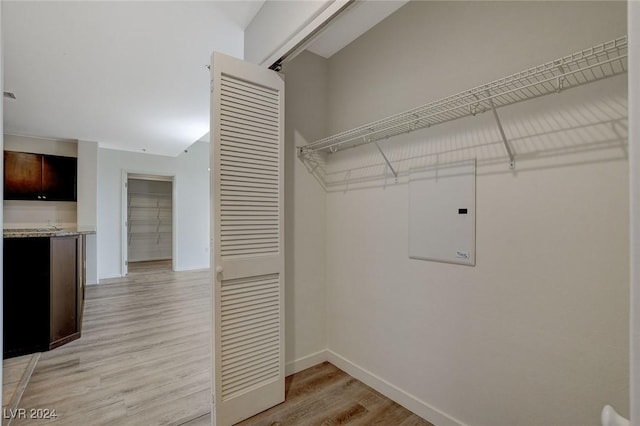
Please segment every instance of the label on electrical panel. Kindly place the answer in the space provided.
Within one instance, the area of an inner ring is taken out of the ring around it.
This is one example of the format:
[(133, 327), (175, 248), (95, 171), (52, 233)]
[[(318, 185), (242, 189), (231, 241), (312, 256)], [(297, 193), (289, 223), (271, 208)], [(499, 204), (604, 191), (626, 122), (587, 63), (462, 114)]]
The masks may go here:
[(456, 257), (458, 258), (465, 259), (469, 259), (469, 252), (467, 251), (463, 251), (459, 250), (457, 251), (456, 252)]

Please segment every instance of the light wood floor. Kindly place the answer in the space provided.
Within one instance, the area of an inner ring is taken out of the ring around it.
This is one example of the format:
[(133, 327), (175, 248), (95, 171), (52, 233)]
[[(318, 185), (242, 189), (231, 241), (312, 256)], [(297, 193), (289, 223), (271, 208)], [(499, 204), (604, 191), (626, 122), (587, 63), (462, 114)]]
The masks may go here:
[[(109, 280), (87, 288), (82, 338), (52, 351), (42, 353), (22, 396), (19, 407), (27, 409), (36, 408), (55, 409), (58, 417), (54, 420), (14, 419), (10, 425), (21, 425), (55, 423), (65, 425), (177, 425), (200, 426), (210, 425), (210, 365), (209, 344), (210, 288), (208, 271), (171, 272), (169, 262), (144, 262), (129, 265), (129, 277)], [(327, 362), (286, 378), (286, 402), (245, 421), (242, 425), (274, 426), (295, 425), (431, 425)], [(24, 362), (6, 360), (17, 365)]]
[(10, 410), (17, 410), (22, 396), (39, 358), (40, 353), (26, 355), (12, 358), (3, 361), (3, 383), (2, 390), (3, 394), (2, 403), (3, 414)]
[[(47, 408), (56, 410), (56, 423), (68, 425), (127, 425), (180, 424), (209, 412), (210, 379), (209, 370), (210, 357), (209, 320), (210, 310), (209, 271), (185, 272), (176, 273), (166, 269), (166, 262), (153, 264), (131, 264), (128, 278), (111, 280), (100, 285), (87, 287), (82, 337), (78, 340), (49, 352), (43, 352), (21, 400), (20, 408)], [(15, 419), (11, 425), (34, 424), (33, 420)]]
[(238, 424), (242, 426), (279, 426), (308, 425), (331, 426), (343, 425), (364, 426), (374, 425), (387, 426), (434, 426), (401, 406), (329, 363), (325, 362), (286, 378), (286, 402)]

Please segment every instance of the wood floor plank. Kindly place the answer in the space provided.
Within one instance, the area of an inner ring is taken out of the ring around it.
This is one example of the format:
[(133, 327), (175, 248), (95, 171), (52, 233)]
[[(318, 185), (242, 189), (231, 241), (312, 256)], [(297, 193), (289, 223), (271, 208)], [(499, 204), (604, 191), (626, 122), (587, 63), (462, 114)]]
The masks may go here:
[(417, 426), (434, 426), (428, 422), (342, 371), (328, 362), (326, 362), (286, 378), (286, 398), (285, 402), (244, 421), (238, 426), (324, 426), (353, 425), (362, 426), (375, 424), (382, 425), (398, 425), (404, 422)]
[(10, 407), (15, 394), (27, 370), (33, 356), (32, 354), (8, 359), (3, 361), (3, 408)]
[[(129, 277), (110, 280), (87, 289), (82, 338), (54, 350), (42, 353), (22, 396), (19, 407), (24, 409), (39, 408), (56, 409), (57, 418), (47, 420), (15, 419), (11, 425), (148, 425), (203, 426), (211, 424), (210, 405), (210, 320), (211, 312), (210, 277), (208, 271), (172, 272), (168, 262), (145, 262), (141, 264), (129, 264)], [(426, 426), (430, 424), (329, 363), (325, 362), (285, 378), (286, 402), (242, 422), (241, 426), (294, 426), (383, 425)], [(20, 366), (20, 360), (6, 360), (5, 366)], [(11, 373), (4, 378), (14, 382), (17, 374)]]

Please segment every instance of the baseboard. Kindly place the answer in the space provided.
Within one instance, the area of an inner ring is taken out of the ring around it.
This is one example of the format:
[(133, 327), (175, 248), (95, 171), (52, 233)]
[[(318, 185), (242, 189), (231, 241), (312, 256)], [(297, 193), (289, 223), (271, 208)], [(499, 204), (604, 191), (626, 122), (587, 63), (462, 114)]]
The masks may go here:
[(99, 277), (98, 282), (99, 285), (102, 280), (106, 280), (119, 278), (123, 278), (124, 276), (118, 273), (119, 274), (111, 274)]
[(322, 350), (306, 356), (286, 363), (285, 366), (285, 375), (288, 376), (314, 366), (323, 362), (327, 361), (327, 350)]
[(376, 390), (397, 403), (437, 426), (466, 426), (464, 423), (445, 413), (435, 408), (423, 401), (383, 379), (368, 371), (345, 358), (330, 350), (327, 350), (327, 360), (350, 375)]
[(190, 272), (206, 271), (210, 269), (208, 266), (199, 265), (201, 266), (189, 266), (185, 267), (181, 266), (179, 267), (175, 267), (174, 271), (177, 272), (181, 272), (192, 271)]
[(156, 261), (171, 260), (173, 259), (171, 257), (161, 256), (158, 257), (151, 257), (147, 258), (135, 259), (130, 258), (129, 257), (128, 262), (145, 262)]

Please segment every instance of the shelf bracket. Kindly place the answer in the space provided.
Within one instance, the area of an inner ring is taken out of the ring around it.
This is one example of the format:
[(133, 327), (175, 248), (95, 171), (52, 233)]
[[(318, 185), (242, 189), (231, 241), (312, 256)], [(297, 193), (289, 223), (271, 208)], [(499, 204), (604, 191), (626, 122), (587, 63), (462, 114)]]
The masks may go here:
[(560, 74), (561, 75), (557, 77), (557, 93), (559, 93), (562, 91), (565, 79), (567, 78), (565, 77), (564, 76), (564, 69), (560, 64), (557, 68)]
[(489, 91), (487, 90), (486, 95), (487, 93), (487, 99), (490, 105), (500, 133), (502, 140), (510, 160), (510, 168), (515, 170), (515, 161), (514, 154), (509, 144), (507, 139), (499, 117), (495, 106), (492, 99)]
[(390, 169), (396, 180), (398, 179), (398, 175), (396, 170), (395, 170), (385, 154), (382, 150), (377, 141), (374, 141), (374, 143), (377, 148), (384, 159), (389, 169)]

